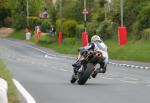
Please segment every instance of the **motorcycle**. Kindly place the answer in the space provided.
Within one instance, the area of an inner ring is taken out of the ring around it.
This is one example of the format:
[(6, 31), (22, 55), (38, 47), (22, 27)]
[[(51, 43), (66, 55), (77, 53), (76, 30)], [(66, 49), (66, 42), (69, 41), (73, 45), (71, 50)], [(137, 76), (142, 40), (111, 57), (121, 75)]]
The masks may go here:
[(91, 78), (91, 75), (94, 79), (96, 77), (98, 73), (104, 73), (106, 72), (106, 68), (108, 63), (108, 54), (106, 49), (102, 49), (101, 51), (93, 51), (81, 50), (83, 51), (79, 53), (79, 56), (77, 62), (76, 62), (79, 67), (77, 68), (74, 67), (73, 69), (75, 74), (73, 74), (70, 81), (71, 83), (75, 83), (77, 81), (79, 85), (84, 85), (87, 81), (87, 80)]

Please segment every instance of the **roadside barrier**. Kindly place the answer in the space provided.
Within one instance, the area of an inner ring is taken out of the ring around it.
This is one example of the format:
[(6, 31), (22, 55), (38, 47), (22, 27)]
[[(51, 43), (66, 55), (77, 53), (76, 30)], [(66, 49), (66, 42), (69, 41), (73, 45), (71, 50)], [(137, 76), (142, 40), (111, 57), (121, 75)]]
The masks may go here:
[(4, 79), (0, 78), (0, 103), (8, 103), (7, 93), (8, 85), (6, 81)]

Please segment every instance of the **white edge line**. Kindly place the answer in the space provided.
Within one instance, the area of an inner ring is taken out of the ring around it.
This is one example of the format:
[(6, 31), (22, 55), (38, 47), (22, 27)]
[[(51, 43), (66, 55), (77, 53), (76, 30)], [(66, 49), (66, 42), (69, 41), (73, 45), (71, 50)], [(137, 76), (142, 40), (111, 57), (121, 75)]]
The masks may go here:
[(114, 78), (106, 77), (102, 77), (100, 78), (112, 80)]
[(138, 82), (133, 81), (121, 80), (119, 81), (132, 84), (136, 84)]
[(16, 87), (25, 99), (26, 99), (27, 103), (36, 103), (34, 99), (27, 91), (17, 80), (13, 79), (13, 81)]

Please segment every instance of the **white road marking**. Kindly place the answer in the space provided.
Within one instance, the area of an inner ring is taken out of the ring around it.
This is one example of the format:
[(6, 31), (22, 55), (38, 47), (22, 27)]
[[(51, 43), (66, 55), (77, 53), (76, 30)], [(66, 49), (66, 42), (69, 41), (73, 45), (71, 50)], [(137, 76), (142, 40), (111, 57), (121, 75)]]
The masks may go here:
[(138, 82), (133, 81), (121, 80), (119, 81), (132, 84), (136, 84)]
[(123, 77), (130, 80), (132, 80), (137, 81), (138, 79), (130, 77)]
[(113, 78), (106, 77), (102, 77), (100, 78), (112, 80)]
[(145, 81), (149, 83), (150, 83), (150, 81)]
[(0, 79), (0, 102), (3, 103), (8, 103), (7, 93), (8, 89), (8, 85), (7, 81), (1, 78)]
[(57, 70), (64, 71), (69, 71), (64, 69), (59, 69)]
[(34, 99), (27, 91), (17, 80), (13, 79), (13, 81), (16, 87), (22, 95), (26, 100), (27, 103), (36, 103)]

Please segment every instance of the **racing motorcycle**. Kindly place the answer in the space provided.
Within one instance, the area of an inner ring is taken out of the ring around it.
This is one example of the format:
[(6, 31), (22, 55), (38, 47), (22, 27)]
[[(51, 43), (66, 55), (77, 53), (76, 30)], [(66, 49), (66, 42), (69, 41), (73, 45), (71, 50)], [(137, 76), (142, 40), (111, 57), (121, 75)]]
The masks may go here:
[(102, 48), (102, 50), (100, 51), (94, 51), (80, 50), (83, 52), (79, 53), (79, 56), (77, 62), (76, 62), (79, 67), (76, 68), (76, 67), (73, 68), (74, 72), (74, 73), (71, 78), (70, 82), (73, 83), (75, 83), (77, 81), (79, 85), (84, 85), (87, 81), (89, 79), (92, 77), (94, 78), (96, 77), (98, 73), (104, 73), (106, 72), (106, 68), (108, 63), (108, 54), (106, 49)]

